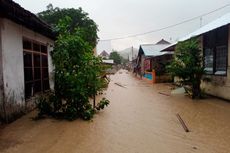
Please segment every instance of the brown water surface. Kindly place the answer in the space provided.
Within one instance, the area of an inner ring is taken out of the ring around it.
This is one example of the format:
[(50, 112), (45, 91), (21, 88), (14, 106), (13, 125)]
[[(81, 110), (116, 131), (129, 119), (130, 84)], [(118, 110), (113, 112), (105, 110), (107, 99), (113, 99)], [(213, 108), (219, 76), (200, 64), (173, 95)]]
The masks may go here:
[[(1, 130), (0, 131), (0, 152), (3, 153), (195, 153), (230, 153), (230, 103), (217, 99), (210, 98), (203, 100), (196, 100), (194, 101), (183, 95), (170, 95), (170, 85), (164, 84), (151, 85), (144, 81), (140, 80), (123, 70), (111, 77), (112, 80), (104, 96), (108, 98), (111, 102), (110, 106), (96, 115), (93, 121), (88, 121), (77, 120), (72, 122), (47, 119), (36, 121), (31, 121), (31, 117), (35, 115), (33, 112), (25, 116)], [(176, 116), (178, 112), (191, 132), (186, 133), (182, 127)], [(125, 86), (125, 88), (119, 86), (115, 83)]]

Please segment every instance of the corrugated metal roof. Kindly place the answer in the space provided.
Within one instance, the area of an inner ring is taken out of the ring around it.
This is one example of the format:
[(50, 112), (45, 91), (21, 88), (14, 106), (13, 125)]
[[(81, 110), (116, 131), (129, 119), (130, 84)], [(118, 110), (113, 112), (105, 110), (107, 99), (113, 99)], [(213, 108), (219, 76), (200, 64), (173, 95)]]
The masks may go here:
[(162, 51), (166, 50), (171, 47), (175, 45), (179, 42), (187, 40), (193, 37), (199, 36), (203, 34), (218, 28), (226, 25), (230, 24), (230, 13), (228, 13), (223, 16), (207, 24), (195, 31), (180, 39), (176, 42), (171, 44), (172, 45), (169, 45), (162, 49)]
[(24, 26), (31, 30), (32, 30), (50, 38), (54, 40), (55, 39), (57, 34), (53, 32), (53, 31), (50, 25), (49, 25), (43, 21), (34, 14), (27, 10), (26, 10), (18, 4), (11, 0), (0, 0), (0, 17), (3, 17), (8, 19), (16, 23)]
[(213, 21), (197, 30), (192, 33), (191, 33), (188, 35), (179, 40), (180, 41), (184, 41), (196, 36), (198, 36), (202, 34), (206, 33), (213, 30), (226, 25), (230, 23), (230, 13), (227, 14)]
[(167, 46), (169, 45), (163, 44), (142, 44), (144, 45), (140, 45), (140, 47), (143, 51), (146, 57), (147, 56), (159, 56), (167, 54), (172, 54), (172, 53), (165, 51), (166, 52), (161, 52), (161, 50)]

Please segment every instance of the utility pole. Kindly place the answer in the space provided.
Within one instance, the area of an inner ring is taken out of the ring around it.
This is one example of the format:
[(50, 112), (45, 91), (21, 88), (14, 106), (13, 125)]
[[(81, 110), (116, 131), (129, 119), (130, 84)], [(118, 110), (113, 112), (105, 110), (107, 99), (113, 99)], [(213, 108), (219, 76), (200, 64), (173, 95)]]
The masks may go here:
[(202, 27), (202, 20), (203, 20), (201, 16), (200, 18), (200, 27)]
[(133, 62), (133, 46), (132, 46), (131, 59)]

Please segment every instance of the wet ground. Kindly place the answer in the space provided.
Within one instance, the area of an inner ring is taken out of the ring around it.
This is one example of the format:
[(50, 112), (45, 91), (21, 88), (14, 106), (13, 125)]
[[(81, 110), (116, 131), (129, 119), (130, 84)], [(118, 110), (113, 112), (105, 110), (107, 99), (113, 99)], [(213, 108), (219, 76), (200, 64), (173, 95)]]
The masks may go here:
[[(170, 95), (170, 85), (164, 84), (152, 85), (142, 80), (137, 79), (127, 72), (123, 70), (111, 77), (112, 80), (105, 95), (111, 102), (110, 106), (96, 115), (93, 121), (85, 121), (79, 120), (71, 122), (65, 121), (59, 121), (51, 119), (46, 119), (38, 121), (32, 121), (31, 118), (36, 114), (32, 113), (25, 116), (1, 130), (0, 131), (0, 152), (3, 153), (230, 153), (230, 103), (222, 100), (210, 98), (203, 100), (198, 100), (194, 101), (183, 95)], [(178, 112), (191, 132), (186, 133), (182, 127), (176, 116)]]

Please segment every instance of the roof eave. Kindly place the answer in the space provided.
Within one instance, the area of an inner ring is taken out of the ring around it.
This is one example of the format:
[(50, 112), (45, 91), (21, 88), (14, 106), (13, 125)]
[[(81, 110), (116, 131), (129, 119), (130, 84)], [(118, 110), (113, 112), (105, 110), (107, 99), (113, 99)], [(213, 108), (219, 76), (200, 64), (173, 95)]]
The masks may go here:
[(56, 33), (54, 33), (51, 27), (46, 23), (40, 19), (34, 14), (27, 10), (26, 10), (16, 3), (11, 0), (0, 0), (0, 17), (2, 18), (6, 18), (16, 23), (24, 26), (29, 29), (34, 31), (49, 38), (53, 40), (55, 40), (56, 36)]

